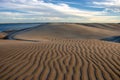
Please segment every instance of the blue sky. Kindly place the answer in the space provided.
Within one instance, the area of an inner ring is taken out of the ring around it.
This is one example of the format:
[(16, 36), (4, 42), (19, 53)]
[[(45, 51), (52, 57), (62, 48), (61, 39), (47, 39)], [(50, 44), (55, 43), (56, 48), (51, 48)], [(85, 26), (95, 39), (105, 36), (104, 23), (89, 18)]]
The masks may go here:
[(35, 22), (69, 22), (90, 23), (116, 23), (120, 22), (120, 0), (0, 0), (0, 23), (18, 23)]

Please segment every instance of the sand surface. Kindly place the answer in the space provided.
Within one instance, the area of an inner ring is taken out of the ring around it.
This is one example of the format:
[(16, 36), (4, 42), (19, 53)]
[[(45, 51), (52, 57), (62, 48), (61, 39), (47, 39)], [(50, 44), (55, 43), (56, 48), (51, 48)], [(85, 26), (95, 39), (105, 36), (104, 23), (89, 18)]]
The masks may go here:
[[(98, 27), (94, 27), (98, 24), (92, 24), (90, 25), (95, 25), (92, 27), (88, 24), (47, 24), (30, 30), (22, 31), (18, 32), (11, 36), (19, 40), (0, 40), (0, 80), (120, 80), (120, 43), (110, 42), (101, 40), (97, 40), (99, 39), (111, 36), (120, 36), (118, 24), (100, 24), (99, 25), (103, 27), (104, 28)], [(110, 27), (106, 27), (104, 26), (109, 26), (110, 25)], [(36, 40), (36, 42), (33, 41)]]
[(0, 32), (0, 39), (3, 39), (7, 34), (8, 33)]

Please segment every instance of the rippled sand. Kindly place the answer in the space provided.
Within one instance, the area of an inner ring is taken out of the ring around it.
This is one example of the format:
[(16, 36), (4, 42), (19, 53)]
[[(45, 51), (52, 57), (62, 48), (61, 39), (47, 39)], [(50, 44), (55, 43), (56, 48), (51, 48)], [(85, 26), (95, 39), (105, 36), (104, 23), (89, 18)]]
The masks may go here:
[[(19, 40), (0, 40), (0, 80), (120, 80), (120, 61), (119, 63), (120, 57), (120, 43), (111, 42), (99, 40), (98, 39), (104, 38), (110, 36), (119, 35), (119, 28), (114, 28), (114, 29), (110, 27), (105, 29), (105, 28), (92, 27), (84, 25), (74, 24), (47, 24), (30, 30), (22, 31), (14, 35), (14, 39), (15, 38)], [(111, 24), (105, 24), (103, 25), (108, 25), (114, 26), (118, 24), (115, 24), (111, 25)], [(98, 24), (104, 27), (106, 27), (100, 24)], [(96, 24), (93, 25), (96, 26)], [(33, 41), (35, 40), (36, 42)]]

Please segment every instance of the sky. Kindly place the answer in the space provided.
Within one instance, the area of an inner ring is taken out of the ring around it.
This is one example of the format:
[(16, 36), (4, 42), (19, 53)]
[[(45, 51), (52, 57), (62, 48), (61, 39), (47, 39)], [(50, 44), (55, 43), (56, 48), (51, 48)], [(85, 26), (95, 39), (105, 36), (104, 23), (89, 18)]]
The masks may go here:
[(0, 0), (0, 23), (26, 23), (43, 22), (68, 22), (85, 23), (119, 23), (120, 21), (120, 0)]

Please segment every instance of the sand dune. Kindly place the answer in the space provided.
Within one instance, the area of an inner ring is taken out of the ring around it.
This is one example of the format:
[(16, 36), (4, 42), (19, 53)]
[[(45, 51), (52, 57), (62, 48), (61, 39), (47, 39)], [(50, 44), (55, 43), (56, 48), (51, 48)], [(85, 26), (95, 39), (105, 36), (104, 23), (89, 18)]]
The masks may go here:
[(100, 28), (103, 29), (111, 30), (114, 31), (112, 30), (119, 31), (120, 29), (120, 24), (110, 23), (101, 23), (103, 24), (97, 23), (89, 23), (91, 24), (87, 23), (80, 23), (83, 25), (90, 27)]
[(116, 36), (116, 35), (120, 34), (120, 32), (113, 30), (113, 31), (106, 29), (102, 29), (93, 27), (83, 26), (85, 25), (70, 24), (46, 24), (48, 25), (41, 26), (37, 28), (33, 29), (29, 31), (25, 31), (21, 33), (16, 35), (15, 38), (19, 39), (32, 40), (39, 40), (43, 39), (47, 40), (54, 39), (99, 39), (108, 37), (112, 36)]
[[(120, 61), (119, 63), (120, 57), (120, 43), (116, 43), (112, 42), (97, 40), (97, 39), (113, 35), (117, 35), (120, 33), (118, 32), (113, 30), (113, 31), (105, 29), (93, 28), (86, 27), (82, 25), (74, 24), (48, 24), (43, 26), (27, 31), (20, 32), (14, 35), (14, 38), (28, 40), (38, 40), (38, 42), (27, 41), (13, 40), (0, 40), (0, 80), (120, 80)], [(96, 30), (103, 30), (103, 32), (102, 33)], [(88, 36), (90, 35), (91, 37)]]

